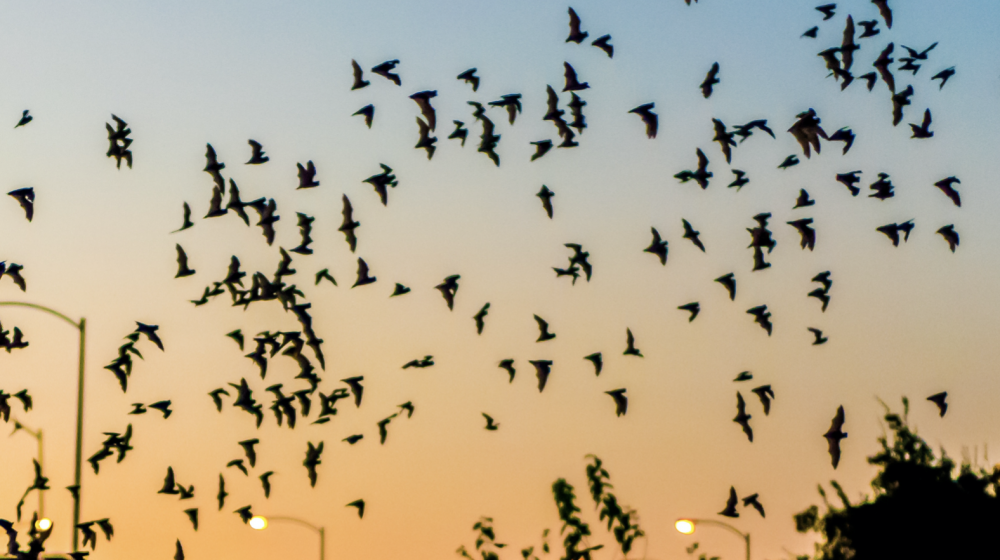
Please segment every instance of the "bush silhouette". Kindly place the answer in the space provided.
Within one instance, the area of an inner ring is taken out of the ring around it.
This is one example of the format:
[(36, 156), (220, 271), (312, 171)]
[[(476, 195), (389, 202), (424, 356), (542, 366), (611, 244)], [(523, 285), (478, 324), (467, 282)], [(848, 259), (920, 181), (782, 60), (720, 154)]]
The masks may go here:
[(794, 516), (798, 532), (818, 532), (824, 541), (816, 545), (816, 558), (820, 560), (918, 559), (979, 558), (1000, 556), (998, 535), (1000, 530), (1000, 465), (991, 471), (963, 462), (956, 475), (956, 464), (942, 451), (939, 459), (930, 447), (908, 424), (908, 400), (903, 397), (903, 415), (895, 414), (886, 406), (885, 420), (892, 433), (891, 442), (886, 435), (878, 439), (882, 449), (867, 460), (881, 469), (872, 482), (874, 497), (852, 505), (837, 481), (830, 481), (843, 506), (835, 507), (828, 501), (822, 485), (819, 490), (827, 510), (821, 515), (816, 505)]

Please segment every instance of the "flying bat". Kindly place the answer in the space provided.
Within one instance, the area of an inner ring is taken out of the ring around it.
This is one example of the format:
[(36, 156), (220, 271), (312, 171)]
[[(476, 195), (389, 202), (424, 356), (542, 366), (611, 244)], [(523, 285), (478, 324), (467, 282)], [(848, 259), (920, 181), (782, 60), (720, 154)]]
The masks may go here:
[(745, 412), (745, 402), (740, 392), (736, 394), (738, 398), (737, 403), (737, 416), (732, 420), (740, 425), (752, 444), (753, 438), (753, 434), (752, 429), (749, 424), (749, 420), (753, 417)]
[(948, 408), (948, 405), (946, 401), (947, 392), (942, 392), (930, 396), (925, 399), (932, 402), (939, 408), (940, 417), (944, 416)]
[(631, 355), (639, 357), (643, 357), (641, 351), (635, 347), (635, 340), (630, 328), (627, 328), (627, 347), (623, 354), (624, 355)]
[(841, 456), (840, 441), (849, 435), (842, 430), (845, 419), (845, 414), (843, 406), (840, 406), (834, 418), (828, 431), (823, 436), (828, 440), (828, 450), (831, 457), (833, 468), (837, 468)]
[(769, 337), (771, 335), (773, 326), (770, 320), (771, 313), (767, 311), (767, 305), (761, 305), (747, 310), (747, 313), (753, 315), (755, 318), (755, 322), (761, 325), (762, 328), (767, 331)]
[(401, 80), (398, 74), (391, 72), (399, 64), (400, 60), (391, 60), (382, 63), (376, 66), (371, 69), (372, 72), (389, 80), (396, 84), (397, 86), (401, 86)]
[(736, 289), (736, 282), (735, 278), (734, 273), (729, 273), (716, 279), (713, 281), (718, 282), (724, 286), (728, 292), (730, 297), (731, 301), (735, 301)]
[(952, 186), (955, 184), (960, 184), (961, 182), (957, 177), (951, 176), (935, 183), (934, 185), (938, 188), (947, 196), (948, 196), (957, 207), (961, 207), (961, 200), (959, 192)]
[(652, 139), (656, 137), (658, 125), (658, 115), (651, 110), (655, 107), (655, 103), (647, 103), (631, 109), (628, 113), (634, 113), (639, 115), (646, 127), (647, 138)]
[(542, 187), (536, 195), (540, 198), (544, 209), (548, 217), (551, 219), (553, 218), (553, 208), (551, 200), (556, 194), (545, 185), (542, 185)]
[(25, 212), (26, 219), (30, 222), (32, 221), (33, 217), (35, 194), (32, 187), (27, 187), (14, 190), (9, 192), (8, 195), (16, 199)]
[(643, 250), (658, 257), (662, 266), (666, 264), (668, 256), (668, 241), (662, 240), (656, 228), (651, 228), (653, 238), (651, 244)]
[(580, 31), (581, 20), (571, 6), (568, 11), (569, 15), (569, 20), (570, 32), (565, 42), (571, 42), (579, 44), (590, 35), (589, 33)]
[(713, 92), (713, 85), (720, 83), (718, 76), (720, 67), (718, 62), (714, 62), (707, 74), (705, 79), (699, 86), (705, 99), (710, 97)]
[(628, 399), (626, 395), (626, 389), (623, 388), (604, 392), (613, 398), (616, 406), (616, 416), (621, 416), (626, 414), (628, 405)]

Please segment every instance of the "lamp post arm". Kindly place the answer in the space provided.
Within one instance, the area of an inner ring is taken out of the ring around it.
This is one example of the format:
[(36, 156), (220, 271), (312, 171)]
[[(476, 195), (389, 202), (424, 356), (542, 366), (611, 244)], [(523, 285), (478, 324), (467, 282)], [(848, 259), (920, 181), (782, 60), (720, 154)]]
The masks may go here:
[(325, 560), (325, 529), (321, 527), (318, 527), (306, 521), (296, 518), (290, 517), (278, 516), (276, 517), (267, 517), (268, 522), (273, 521), (286, 521), (298, 524), (311, 529), (319, 534), (320, 540), (320, 560)]
[(266, 518), (268, 522), (275, 521), (286, 521), (293, 522), (311, 529), (318, 533), (322, 530), (318, 527), (313, 525), (303, 520), (291, 517), (267, 516)]
[(690, 519), (696, 524), (704, 524), (722, 527), (739, 536), (744, 540), (746, 547), (746, 559), (750, 560), (750, 536), (748, 533), (744, 533), (740, 531), (733, 526), (727, 523), (715, 520), (707, 519)]
[(57, 317), (70, 324), (79, 330), (83, 329), (83, 319), (79, 324), (65, 315), (45, 306), (24, 302), (4, 301), (6, 302), (0, 302), (0, 306), (18, 306), (31, 308), (46, 312)]

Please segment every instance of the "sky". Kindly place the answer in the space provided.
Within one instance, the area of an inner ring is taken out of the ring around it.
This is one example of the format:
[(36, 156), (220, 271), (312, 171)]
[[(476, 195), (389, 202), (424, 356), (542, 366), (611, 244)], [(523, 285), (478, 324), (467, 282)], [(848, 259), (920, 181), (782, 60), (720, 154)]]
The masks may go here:
[[(0, 278), (0, 301), (36, 302), (88, 323), (83, 457), (97, 453), (105, 434), (133, 426), (133, 449), (122, 463), (103, 462), (98, 476), (84, 463), (81, 521), (111, 518), (116, 536), (99, 540), (94, 559), (171, 558), (180, 539), (188, 558), (314, 557), (319, 540), (302, 527), (277, 522), (264, 532), (251, 531), (232, 511), (249, 504), (255, 514), (298, 517), (325, 529), (328, 558), (445, 558), (474, 543), (473, 523), (490, 515), (507, 559), (553, 530), (551, 559), (561, 554), (551, 484), (560, 477), (573, 484), (595, 543), (611, 545), (586, 491), (586, 454), (602, 458), (620, 501), (636, 510), (645, 533), (631, 557), (680, 558), (695, 540), (713, 556), (742, 557), (741, 540), (708, 526), (687, 537), (672, 528), (681, 516), (729, 521), (752, 536), (754, 559), (811, 553), (813, 538), (795, 533), (792, 515), (821, 501), (815, 487), (836, 478), (852, 498), (869, 493), (884, 407), (911, 398), (911, 421), (931, 444), (991, 466), (983, 450), (1000, 449), (996, 333), (1000, 323), (994, 157), (1000, 90), (995, 1), (895, 3), (891, 30), (868, 0), (842, 1), (828, 22), (810, 3), (777, 0), (572, 2), (591, 38), (580, 45), (566, 43), (569, 4), (520, 0), (498, 3), (447, 1), (44, 2), (4, 4), (0, 94), (0, 187), (35, 189), (35, 217), (29, 224), (15, 199), (0, 200), (0, 261), (24, 265), (27, 292)], [(306, 387), (293, 360), (275, 356), (263, 381), (247, 353), (257, 332), (301, 329), (277, 301), (233, 308), (225, 294), (198, 308), (190, 303), (238, 257), (244, 271), (273, 274), (283, 249), (299, 244), (296, 211), (314, 217), (312, 255), (293, 255), (294, 282), (306, 296), (327, 361), (318, 390), (328, 395), (350, 376), (364, 376), (363, 404), (341, 401), (333, 421), (313, 426), (320, 404), (293, 429), (277, 426), (266, 387), (281, 382), (287, 394)], [(56, 523), (47, 550), (69, 550), (71, 538), (77, 342), (73, 328), (37, 310), (2, 307), (3, 329), (21, 328), (30, 347), (0, 355), (0, 389), (34, 396), (30, 413), (13, 404), (15, 418), (45, 433), (46, 515)], [(916, 90), (899, 126), (892, 127), (890, 92), (880, 80), (870, 93), (859, 79), (843, 92), (815, 53), (839, 44), (847, 14), (856, 21), (878, 19), (880, 35), (860, 40), (853, 73), (864, 74), (888, 41), (922, 50), (938, 42), (916, 75), (894, 70), (898, 89)], [(274, 198), (280, 217), (273, 245), (233, 215), (204, 220), (214, 184), (203, 168), (209, 142), (246, 199)], [(559, 139), (546, 114), (546, 85), (562, 90), (565, 61), (589, 84), (581, 144), (530, 162), (534, 141)], [(32, 479), (35, 441), (20, 432), (0, 439), (0, 518), (13, 519), (17, 501)], [(832, 141), (807, 160), (787, 128), (812, 107), (829, 133), (848, 126), (858, 136), (847, 155)], [(487, 102), (522, 93), (523, 111), (512, 126), (501, 108), (487, 109), (499, 135), (499, 167), (476, 149), (480, 132), (467, 101)], [(143, 339), (126, 395), (106, 368), (137, 321), (158, 325), (164, 352)], [(207, 392), (245, 378), (267, 414), (260, 428), (228, 398), (219, 414)], [(777, 139), (756, 131), (725, 160), (713, 137), (713, 117), (731, 126), (765, 118)], [(418, 106), (408, 96), (435, 89), (437, 152), (416, 151)], [(118, 169), (105, 154), (112, 113), (132, 128), (134, 167)], [(748, 229), (767, 211), (775, 241), (770, 268), (754, 272)], [(571, 254), (565, 243), (580, 243), (590, 255), (592, 281), (555, 278)], [(823, 436), (839, 406), (847, 413), (841, 463), (833, 469)], [(720, 517), (731, 485), (741, 497), (758, 492), (767, 517), (745, 508), (737, 520)], [(384, 206), (364, 179), (379, 172), (388, 164), (399, 180)], [(257, 466), (246, 476), (225, 464), (244, 455), (237, 441), (259, 437)], [(705, 190), (672, 176), (696, 166), (700, 147), (714, 176)], [(339, 231), (344, 194), (361, 224), (354, 254)], [(168, 468), (196, 493), (190, 501), (157, 494)], [(834, 283), (827, 311), (809, 294), (813, 276), (829, 269)], [(895, 248), (875, 227), (914, 219), (910, 240)], [(325, 445), (314, 489), (302, 464), (307, 442)], [(803, 250), (789, 220), (814, 218), (816, 249)], [(660, 121), (654, 140), (630, 109), (652, 101)], [(295, 163), (314, 162), (320, 187), (298, 191)], [(128, 415), (132, 404), (172, 400), (173, 415)], [(879, 172), (889, 174), (897, 194), (884, 202), (867, 196)], [(666, 266), (646, 252), (652, 227), (670, 244)], [(375, 424), (410, 400), (414, 416), (393, 419), (383, 446)], [(960, 177), (961, 209), (932, 185), (947, 176)], [(449, 275), (461, 275), (453, 311), (434, 287)], [(746, 399), (754, 441), (734, 421), (737, 390)], [(745, 310), (767, 304), (775, 330), (769, 337)], [(552, 375), (540, 394), (530, 360), (553, 360)], [(398, 87), (368, 69), (395, 58), (402, 85)], [(861, 195), (853, 198), (834, 176), (861, 169)], [(933, 139), (909, 138), (927, 107), (933, 112)], [(698, 88), (714, 61), (720, 63), (719, 83), (707, 100)], [(176, 243), (184, 247), (195, 275), (176, 279)], [(765, 383), (776, 393), (768, 416), (750, 389)], [(378, 281), (351, 289), (361, 256)], [(250, 138), (262, 143), (270, 162), (248, 166)], [(962, 238), (954, 254), (936, 230), (950, 223)], [(607, 390), (627, 389), (628, 413), (619, 417)], [(682, 218), (701, 232), (705, 253), (683, 238)], [(351, 59), (359, 63), (371, 85), (352, 92)], [(950, 407), (943, 419), (925, 397), (946, 390)], [(555, 193), (551, 220), (535, 195), (544, 184)], [(465, 146), (447, 138), (455, 119), (470, 128)], [(477, 92), (454, 76), (474, 66), (482, 80)], [(734, 302), (714, 278), (733, 272), (738, 284)], [(548, 321), (557, 338), (539, 343), (535, 314)], [(370, 130), (354, 112), (369, 103), (377, 108)], [(957, 72), (942, 89), (929, 77), (953, 65)], [(403, 363), (432, 354), (434, 367), (402, 370)], [(220, 512), (215, 497), (220, 472), (230, 495)], [(729, 168), (745, 170), (751, 183), (736, 191)], [(614, 58), (588, 44), (610, 33)], [(245, 352), (224, 335), (238, 327), (248, 338)], [(196, 226), (176, 234), (187, 201)], [(628, 328), (644, 357), (624, 356)], [(489, 302), (484, 331), (478, 335), (472, 316)], [(605, 357), (600, 377), (583, 357), (595, 352)], [(338, 283), (313, 285), (314, 274), (325, 267)], [(696, 301), (702, 310), (694, 321), (676, 307)], [(268, 499), (256, 477), (275, 470)], [(803, 187), (817, 204), (792, 209)], [(807, 327), (820, 328), (830, 340), (817, 347)], [(346, 504), (359, 498), (367, 503), (363, 520)], [(793, 152), (802, 163), (785, 171), (776, 167)], [(199, 507), (197, 532), (182, 511)], [(497, 363), (514, 359), (513, 383)], [(390, 299), (397, 281), (413, 291)], [(752, 371), (753, 381), (733, 383), (740, 371)], [(25, 108), (35, 119), (14, 130)], [(500, 424), (487, 432), (482, 412)], [(799, 37), (819, 25), (817, 39)]]

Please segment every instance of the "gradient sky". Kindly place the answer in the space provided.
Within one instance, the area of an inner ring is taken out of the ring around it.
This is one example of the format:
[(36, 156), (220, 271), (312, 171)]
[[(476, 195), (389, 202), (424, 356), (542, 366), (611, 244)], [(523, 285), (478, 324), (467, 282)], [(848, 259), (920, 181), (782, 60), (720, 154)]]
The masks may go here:
[[(753, 535), (755, 559), (811, 552), (812, 539), (795, 533), (791, 515), (819, 502), (816, 485), (836, 478), (853, 498), (868, 493), (883, 407), (909, 395), (918, 433), (954, 457), (999, 447), (997, 407), (1000, 315), (995, 132), (1000, 127), (999, 4), (987, 0), (894, 2), (894, 28), (859, 43), (854, 73), (865, 73), (888, 41), (921, 49), (940, 42), (917, 75), (896, 72), (897, 87), (916, 90), (900, 126), (892, 128), (890, 95), (882, 81), (869, 93), (860, 80), (842, 93), (815, 53), (839, 44), (845, 18), (874, 19), (878, 10), (866, 0), (839, 1), (836, 18), (823, 22), (813, 3), (782, 0), (573, 2), (592, 38), (612, 34), (615, 59), (588, 45), (567, 44), (567, 4), (534, 1), (182, 2), (40, 2), (3, 4), (0, 66), (1, 186), (36, 188), (36, 215), (29, 224), (14, 199), (0, 200), (0, 259), (24, 265), (28, 292), (0, 279), (0, 301), (34, 301), (88, 321), (84, 458), (99, 450), (103, 435), (133, 424), (135, 449), (121, 464), (103, 463), (98, 477), (84, 463), (82, 521), (111, 517), (116, 538), (98, 543), (95, 559), (171, 558), (179, 538), (189, 558), (314, 557), (317, 539), (293, 524), (253, 533), (231, 511), (248, 504), (259, 515), (293, 515), (326, 527), (328, 558), (449, 558), (460, 544), (473, 545), (472, 523), (491, 515), (508, 559), (559, 526), (550, 486), (560, 476), (574, 485), (597, 542), (609, 543), (585, 490), (585, 454), (601, 456), (621, 501), (637, 510), (649, 540), (636, 546), (651, 559), (681, 558), (695, 539), (710, 553), (739, 558), (743, 543), (715, 528), (682, 537), (672, 527), (679, 516), (717, 518), (732, 485), (741, 496), (759, 493), (768, 518), (748, 510), (733, 524)], [(365, 376), (362, 407), (343, 402), (329, 424), (278, 428), (270, 411), (260, 429), (228, 400), (220, 415), (206, 393), (245, 376), (259, 402), (270, 406), (269, 384), (302, 389), (293, 360), (274, 358), (265, 381), (225, 333), (299, 329), (276, 301), (234, 309), (223, 296), (200, 308), (190, 304), (210, 282), (223, 280), (231, 254), (249, 271), (274, 272), (281, 248), (297, 245), (296, 211), (315, 216), (313, 256), (294, 256), (295, 282), (306, 293), (328, 362), (320, 390), (328, 394), (348, 376)], [(36, 409), (15, 416), (46, 435), (47, 513), (56, 523), (49, 551), (69, 549), (74, 447), (76, 332), (47, 314), (6, 307), (0, 311), (4, 329), (22, 328), (31, 347), (0, 357), (0, 390), (34, 394)], [(274, 246), (230, 214), (176, 234), (185, 200), (198, 218), (207, 212), (213, 180), (202, 171), (209, 142), (246, 199), (274, 197), (281, 217)], [(545, 115), (545, 85), (562, 89), (564, 60), (592, 87), (582, 93), (588, 125), (577, 149), (557, 149), (531, 163), (532, 141), (558, 138)], [(35, 441), (19, 433), (0, 440), (0, 517), (11, 519), (22, 490), (31, 483)], [(490, 102), (509, 92), (523, 94), (524, 112), (511, 127), (501, 109), (488, 110), (501, 135), (499, 168), (475, 150), (479, 132), (466, 101)], [(829, 133), (850, 125), (858, 138), (847, 156), (835, 142), (807, 161), (786, 128), (812, 107)], [(713, 136), (712, 117), (731, 125), (767, 118), (778, 139), (757, 132), (734, 151), (731, 167), (746, 170), (752, 181), (738, 193)], [(105, 368), (137, 321), (159, 325), (165, 353), (143, 340), (126, 396)], [(408, 95), (436, 88), (438, 150), (432, 161), (416, 149), (418, 108)], [(759, 212), (770, 212), (776, 245), (767, 270), (753, 272), (746, 230)], [(104, 152), (112, 112), (132, 127), (134, 168), (118, 170)], [(556, 279), (550, 267), (566, 265), (569, 241), (583, 244), (595, 269), (592, 282)], [(822, 436), (840, 404), (847, 410), (842, 460), (834, 471)], [(706, 191), (672, 176), (696, 165), (695, 148), (705, 151), (715, 177)], [(361, 225), (354, 255), (339, 232), (342, 194), (349, 195)], [(379, 162), (392, 166), (399, 180), (384, 208), (364, 178), (380, 171)], [(236, 441), (259, 437), (258, 464), (248, 478), (225, 464), (244, 455)], [(157, 494), (168, 466), (197, 493), (189, 502)], [(307, 442), (326, 442), (317, 485), (311, 490), (302, 464)], [(912, 218), (917, 225), (908, 242), (895, 249), (875, 227)], [(376, 422), (409, 400), (417, 407), (412, 418), (392, 421), (386, 445), (378, 445)], [(131, 403), (172, 399), (174, 416), (127, 416)], [(630, 108), (655, 101), (661, 128), (652, 141)], [(733, 421), (737, 389), (747, 400), (755, 437), (752, 445)], [(789, 220), (815, 218), (816, 249), (803, 252)], [(832, 302), (823, 314), (809, 278), (832, 270)], [(295, 162), (314, 161), (321, 187), (298, 192)], [(918, 122), (925, 108), (933, 110), (935, 138), (911, 141), (908, 122)], [(897, 196), (883, 202), (866, 196), (879, 171), (890, 174)], [(646, 252), (652, 226), (670, 243), (666, 267)], [(399, 59), (400, 88), (366, 70), (387, 59)], [(453, 312), (434, 286), (453, 273), (462, 275)], [(956, 208), (932, 183), (957, 175), (964, 206)], [(863, 195), (853, 199), (833, 175), (861, 169)], [(554, 360), (548, 387), (539, 395), (530, 360)], [(765, 303), (774, 315), (771, 338), (744, 311)], [(176, 243), (183, 245), (197, 274), (174, 280)], [(358, 256), (365, 258), (378, 282), (351, 290)], [(716, 60), (722, 81), (706, 101), (697, 86)], [(750, 389), (769, 382), (777, 395), (767, 417)], [(629, 414), (617, 418), (606, 390), (628, 388)], [(271, 162), (249, 167), (248, 137), (263, 143)], [(682, 238), (681, 217), (701, 231), (706, 254)], [(954, 223), (962, 243), (953, 255), (935, 230)], [(371, 86), (351, 92), (351, 58), (364, 67)], [(534, 313), (548, 319), (557, 339), (538, 344)], [(551, 221), (534, 195), (545, 184), (556, 193)], [(446, 138), (456, 118), (471, 128), (466, 147)], [(951, 407), (943, 420), (925, 396), (947, 390)], [(713, 279), (730, 271), (738, 281), (735, 303)], [(454, 77), (472, 66), (483, 79), (478, 93)], [(371, 131), (352, 113), (370, 102), (377, 107)], [(214, 497), (220, 471), (231, 495), (220, 513)], [(950, 65), (958, 72), (941, 91), (929, 77)], [(629, 327), (645, 358), (622, 356)], [(405, 361), (434, 354), (433, 368), (401, 370)], [(480, 337), (471, 318), (486, 301), (492, 304)], [(817, 205), (792, 211), (800, 187), (809, 190)], [(272, 495), (266, 500), (256, 476), (274, 469)], [(518, 375), (511, 385), (496, 363), (513, 357)], [(340, 287), (311, 283), (321, 268), (329, 268)], [(598, 351), (606, 358), (600, 378), (583, 356)], [(693, 301), (703, 308), (692, 324), (677, 306)], [(831, 341), (813, 347), (809, 326), (823, 329)], [(360, 497), (368, 504), (362, 520), (345, 504)], [(784, 172), (775, 167), (793, 152), (803, 163)], [(27, 127), (11, 130), (25, 108), (36, 117)], [(200, 508), (198, 533), (182, 511)], [(395, 281), (414, 291), (389, 300)], [(753, 371), (753, 382), (732, 383), (742, 370)], [(357, 432), (366, 438), (352, 447), (340, 440)], [(485, 432), (482, 411), (502, 425)], [(799, 37), (818, 24), (817, 40)]]

